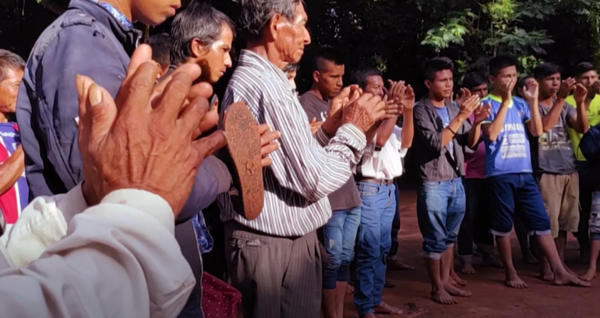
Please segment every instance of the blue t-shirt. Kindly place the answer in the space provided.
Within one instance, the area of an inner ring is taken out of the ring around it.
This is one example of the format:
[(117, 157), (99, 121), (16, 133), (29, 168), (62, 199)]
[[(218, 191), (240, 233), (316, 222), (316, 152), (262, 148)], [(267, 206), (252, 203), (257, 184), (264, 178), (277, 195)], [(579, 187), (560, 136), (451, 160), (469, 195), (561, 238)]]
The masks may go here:
[[(484, 138), (486, 149), (486, 176), (489, 177), (499, 175), (514, 173), (532, 173), (530, 146), (528, 138), (526, 122), (529, 121), (531, 114), (528, 104), (521, 98), (514, 97), (508, 108), (502, 129), (496, 140), (492, 143), (486, 135)], [(496, 117), (500, 109), (501, 103), (501, 97), (490, 95), (482, 102), (491, 104), (491, 114), (486, 122), (491, 123)]]
[[(436, 109), (443, 123), (443, 127), (446, 128), (450, 123), (450, 118), (447, 106), (443, 106), (445, 107), (436, 107)], [(454, 158), (454, 150), (453, 145), (454, 147), (452, 140), (448, 143), (448, 146), (449, 152), (452, 158)]]

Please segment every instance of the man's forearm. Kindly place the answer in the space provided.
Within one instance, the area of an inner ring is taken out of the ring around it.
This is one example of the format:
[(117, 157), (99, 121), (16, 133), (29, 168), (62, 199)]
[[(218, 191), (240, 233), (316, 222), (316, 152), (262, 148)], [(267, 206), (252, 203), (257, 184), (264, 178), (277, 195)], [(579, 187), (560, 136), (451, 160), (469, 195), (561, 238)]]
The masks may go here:
[(509, 104), (512, 100), (512, 98), (502, 101), (500, 108), (493, 121), (489, 124), (484, 127), (484, 131), (490, 140), (491, 141), (495, 141), (499, 135), (501, 131), (504, 124), (505, 119)]
[(531, 116), (528, 125), (529, 130), (532, 136), (537, 137), (541, 136), (544, 131), (540, 114), (539, 109), (539, 103), (537, 97), (532, 100), (528, 101), (530, 109)]
[(576, 125), (575, 129), (580, 133), (584, 134), (585, 133), (589, 130), (589, 122), (587, 114), (585, 101), (577, 105), (577, 116)]
[(479, 123), (475, 125), (474, 125), (469, 132), (468, 139), (468, 145), (466, 145), (470, 148), (475, 148), (475, 147), (478, 143), (481, 137), (481, 124)]
[(24, 154), (22, 146), (19, 146), (15, 152), (11, 155), (9, 159), (0, 165), (0, 195), (4, 194), (8, 190), (12, 188), (22, 174), (23, 174), (25, 161)]
[(564, 99), (559, 98), (552, 107), (550, 111), (547, 115), (543, 117), (542, 121), (543, 129), (544, 132), (548, 132), (557, 124), (563, 109), (564, 103)]
[(465, 119), (463, 118), (459, 115), (453, 119), (447, 127), (442, 130), (441, 145), (442, 148), (446, 145), (455, 137), (463, 123)]
[(414, 137), (414, 126), (413, 113), (412, 108), (410, 111), (406, 111), (406, 109), (403, 113), (403, 117), (402, 138), (402, 147), (405, 148), (409, 148), (412, 146), (412, 142)]
[[(390, 118), (385, 120), (380, 126), (377, 131), (376, 137), (376, 141), (375, 142), (377, 147), (381, 148), (384, 147), (392, 133), (396, 124), (398, 117), (396, 116), (397, 117)], [(367, 141), (370, 142), (370, 140)]]

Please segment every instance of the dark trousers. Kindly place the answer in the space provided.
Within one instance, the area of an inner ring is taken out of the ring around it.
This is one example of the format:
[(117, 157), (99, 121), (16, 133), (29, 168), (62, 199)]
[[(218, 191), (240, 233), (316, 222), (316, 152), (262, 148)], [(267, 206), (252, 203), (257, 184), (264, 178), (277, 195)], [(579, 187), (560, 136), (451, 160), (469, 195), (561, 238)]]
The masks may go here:
[(396, 187), (395, 195), (396, 199), (396, 206), (395, 211), (394, 218), (392, 222), (391, 237), (391, 248), (388, 255), (388, 259), (394, 259), (397, 257), (398, 247), (399, 249), (398, 241), (398, 237), (399, 231), (401, 227), (401, 222), (399, 210), (399, 196), (398, 179), (396, 179), (394, 183)]
[(294, 318), (319, 317), (321, 304), (322, 282), (322, 264), (319, 243), (315, 232), (296, 238), (275, 237), (254, 231), (234, 222), (229, 222), (224, 225), (226, 243), (225, 248), (230, 278), (233, 286), (242, 293), (243, 317), (248, 318)]
[(463, 179), (463, 183), (465, 187), (466, 199), (466, 208), (465, 215), (463, 219), (458, 237), (458, 253), (465, 261), (469, 261), (473, 254), (473, 243), (482, 248), (484, 253), (491, 252), (489, 247), (493, 247), (494, 243), (494, 236), (489, 232), (491, 227), (491, 212), (489, 208), (489, 204), (488, 191), (485, 179)]
[(580, 216), (579, 226), (577, 234), (577, 239), (580, 246), (580, 253), (585, 254), (589, 252), (590, 239), (589, 238), (589, 224), (592, 202), (592, 176), (590, 164), (586, 161), (577, 161), (577, 167), (579, 175), (579, 184)]

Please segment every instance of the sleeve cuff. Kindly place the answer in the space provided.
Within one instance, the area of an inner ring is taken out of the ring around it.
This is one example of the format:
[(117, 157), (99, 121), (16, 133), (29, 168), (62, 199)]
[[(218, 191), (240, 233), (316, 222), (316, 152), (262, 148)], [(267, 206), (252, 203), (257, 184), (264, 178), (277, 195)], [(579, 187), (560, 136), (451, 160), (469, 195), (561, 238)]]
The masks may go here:
[(362, 145), (360, 149), (363, 150), (366, 145), (366, 137), (365, 135), (359, 128), (352, 124), (348, 123), (343, 125), (339, 128), (337, 133), (338, 135), (343, 134), (348, 136), (353, 140), (357, 141), (360, 145)]
[(122, 189), (111, 192), (102, 199), (101, 203), (108, 203), (125, 205), (147, 213), (153, 217), (167, 228), (172, 233), (174, 233), (174, 218), (173, 211), (168, 202), (161, 197), (148, 191), (135, 189)]
[(322, 127), (314, 134), (314, 137), (321, 146), (324, 147), (328, 145), (330, 141), (330, 139), (324, 131)]
[(212, 155), (203, 160), (203, 164), (209, 165), (212, 171), (217, 182), (217, 193), (219, 194), (223, 193), (228, 192), (231, 187), (232, 182), (232, 178), (230, 173), (226, 165), (220, 160)]
[(76, 187), (72, 189), (68, 192), (59, 200), (57, 200), (57, 206), (59, 211), (62, 211), (62, 214), (67, 224), (68, 224), (73, 217), (77, 214), (81, 213), (89, 207), (83, 195), (82, 190), (82, 186), (80, 182)]

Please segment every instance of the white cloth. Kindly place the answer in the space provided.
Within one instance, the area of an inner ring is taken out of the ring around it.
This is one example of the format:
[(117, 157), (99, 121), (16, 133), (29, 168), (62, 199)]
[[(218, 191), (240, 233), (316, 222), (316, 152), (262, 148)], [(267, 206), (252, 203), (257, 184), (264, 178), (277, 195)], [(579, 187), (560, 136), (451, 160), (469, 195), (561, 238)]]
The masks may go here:
[[(37, 198), (28, 205), (11, 231), (1, 238), (5, 245), (0, 245), (4, 255), (13, 268), (3, 268), (0, 272), (0, 307), (4, 317), (177, 317), (187, 300), (196, 281), (174, 237), (174, 220), (172, 211), (166, 200), (149, 192), (132, 189), (118, 190), (107, 195), (99, 205), (87, 208), (79, 185), (64, 195)], [(67, 226), (65, 219), (71, 219)]]
[(380, 180), (392, 180), (402, 175), (403, 173), (403, 167), (402, 160), (406, 155), (408, 149), (402, 147), (402, 129), (395, 125), (392, 133), (380, 151), (375, 151), (376, 145), (375, 141), (377, 136), (367, 145), (360, 165), (356, 167), (356, 172), (366, 178), (374, 178)]

